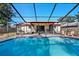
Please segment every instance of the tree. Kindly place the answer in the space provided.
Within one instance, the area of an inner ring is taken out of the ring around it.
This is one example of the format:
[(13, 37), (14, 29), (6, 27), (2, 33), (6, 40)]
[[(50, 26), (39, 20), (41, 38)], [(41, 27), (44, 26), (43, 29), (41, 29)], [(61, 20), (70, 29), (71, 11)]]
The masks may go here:
[(79, 11), (77, 15), (76, 13), (76, 17), (79, 23)]
[(65, 17), (62, 21), (61, 19), (64, 17), (59, 18), (59, 22), (65, 22), (70, 23), (75, 21), (75, 17), (73, 16), (69, 16)]
[[(11, 7), (10, 4), (7, 3), (5, 4), (4, 3), (0, 3), (0, 11), (2, 11), (0, 12), (0, 24), (4, 24), (5, 25), (7, 24), (7, 22), (10, 22), (11, 20), (9, 18), (11, 18), (14, 14), (13, 14), (13, 11)], [(3, 12), (5, 14), (4, 16), (1, 12)], [(6, 18), (5, 15), (7, 16)], [(8, 17), (8, 18), (7, 18)]]

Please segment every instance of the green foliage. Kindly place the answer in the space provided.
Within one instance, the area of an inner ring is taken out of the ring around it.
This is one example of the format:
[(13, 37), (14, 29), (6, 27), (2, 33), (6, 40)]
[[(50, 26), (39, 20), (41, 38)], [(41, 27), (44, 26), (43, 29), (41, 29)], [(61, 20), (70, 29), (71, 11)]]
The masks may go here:
[(78, 20), (79, 23), (79, 11), (77, 15), (76, 13), (76, 17)]
[[(11, 7), (10, 4), (6, 3), (4, 4), (4, 3), (0, 3), (0, 11), (3, 12), (5, 15), (2, 14), (2, 13), (0, 13), (0, 24), (7, 24), (7, 22), (11, 21), (9, 18), (10, 18), (15, 14), (13, 14), (13, 11)], [(8, 19), (7, 17), (9, 17)], [(7, 15), (5, 16), (5, 15)], [(8, 16), (6, 17), (6, 16)]]
[(79, 12), (74, 16), (68, 16), (61, 21), (61, 19), (64, 17), (60, 17), (58, 21), (62, 23), (65, 22), (70, 22), (68, 23), (78, 21), (79, 23)]
[(59, 18), (59, 22), (62, 23), (68, 23), (75, 22), (76, 18), (75, 16), (69, 16), (65, 17), (62, 21), (61, 19), (64, 17)]

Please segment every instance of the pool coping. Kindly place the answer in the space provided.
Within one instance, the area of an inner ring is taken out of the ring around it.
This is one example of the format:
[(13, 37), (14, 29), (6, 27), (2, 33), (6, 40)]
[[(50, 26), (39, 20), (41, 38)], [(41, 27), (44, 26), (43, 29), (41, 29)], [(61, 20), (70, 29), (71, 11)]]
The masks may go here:
[(61, 36), (59, 37), (63, 37), (72, 38), (79, 39), (79, 37), (75, 36)]
[(43, 36), (37, 35), (30, 35), (26, 36), (28, 35), (22, 36), (24, 35), (18, 36), (17, 35), (15, 36), (2, 39), (0, 39), (0, 43), (11, 40), (15, 38), (19, 38), (28, 37), (61, 37), (68, 38), (72, 38), (79, 39), (79, 37), (71, 36), (58, 35), (43, 35), (45, 36), (41, 35)]
[(75, 38), (79, 39), (79, 37), (75, 36), (69, 36), (59, 35), (55, 35), (51, 34), (53, 35), (46, 34), (44, 35), (24, 35), (16, 36), (17, 38), (24, 37), (54, 37), (52, 36), (57, 37), (64, 37)]

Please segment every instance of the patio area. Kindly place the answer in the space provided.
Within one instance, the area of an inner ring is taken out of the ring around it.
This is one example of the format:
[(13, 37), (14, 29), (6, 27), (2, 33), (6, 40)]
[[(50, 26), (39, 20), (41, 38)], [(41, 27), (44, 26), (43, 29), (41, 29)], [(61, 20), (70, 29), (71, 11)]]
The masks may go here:
[[(11, 37), (26, 37), (31, 36), (29, 37), (34, 36), (34, 37), (37, 36), (35, 37), (39, 36), (46, 37), (53, 36), (57, 36), (72, 37), (79, 38), (79, 33), (78, 29), (79, 31), (79, 26), (78, 22), (79, 18), (78, 15), (79, 17), (78, 9), (79, 11), (79, 4), (60, 4), (62, 3), (56, 4), (57, 3), (51, 4), (39, 4), (41, 3), (37, 4), (34, 3), (30, 4), (14, 4), (10, 3), (12, 4), (7, 4), (9, 5), (11, 10), (12, 10), (11, 12), (15, 13), (15, 16), (14, 16), (10, 18), (10, 17), (6, 15), (7, 13), (6, 11), (4, 14), (4, 11), (0, 11), (1, 16), (5, 17), (4, 18), (3, 20), (8, 19), (6, 20), (11, 20), (6, 22), (8, 23), (4, 24), (2, 23), (5, 21), (1, 21), (0, 24), (0, 40), (1, 40)], [(68, 8), (67, 12), (66, 10), (62, 13), (57, 14), (59, 13), (56, 11), (63, 11), (63, 9), (56, 6), (63, 6), (64, 9), (66, 5), (70, 7), (66, 8), (67, 10)], [(48, 7), (44, 7), (46, 8), (44, 9), (41, 7), (46, 5)], [(64, 16), (56, 16), (58, 15), (62, 15)], [(20, 9), (20, 5), (22, 8), (23, 9)], [(49, 5), (51, 8), (50, 7), (48, 11), (48, 9)], [(4, 6), (0, 5), (2, 9), (2, 7)], [(27, 7), (22, 7), (26, 5)], [(45, 11), (45, 13), (43, 12), (41, 11)], [(31, 7), (28, 7), (29, 5)], [(27, 9), (30, 8), (29, 10)], [(31, 13), (29, 12), (32, 11)], [(24, 13), (23, 11), (24, 9)], [(38, 8), (39, 7), (41, 8)], [(29, 16), (30, 15), (32, 16)]]

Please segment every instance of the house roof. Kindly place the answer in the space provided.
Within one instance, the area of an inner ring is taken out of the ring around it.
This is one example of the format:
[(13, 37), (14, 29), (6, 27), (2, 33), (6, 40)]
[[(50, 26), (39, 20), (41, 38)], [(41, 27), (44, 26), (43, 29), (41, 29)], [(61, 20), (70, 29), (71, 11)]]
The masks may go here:
[(62, 24), (58, 23), (52, 23), (54, 24), (49, 24), (55, 26), (60, 26)]
[(15, 25), (17, 26), (30, 26), (32, 24), (28, 23), (21, 23), (19, 24)]
[(67, 23), (60, 26), (62, 27), (77, 27), (79, 23), (79, 22), (74, 22), (72, 23)]
[(57, 22), (28, 22), (31, 23), (59, 23)]
[(26, 23), (20, 23), (16, 25), (19, 26), (31, 26), (31, 24), (38, 23), (48, 23), (52, 25), (55, 23), (59, 23), (57, 22), (30, 22)]
[(46, 24), (55, 26), (59, 26), (58, 22), (31, 22), (31, 24)]

